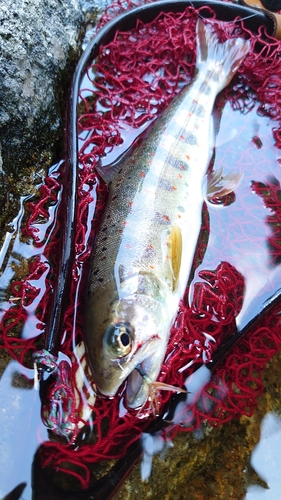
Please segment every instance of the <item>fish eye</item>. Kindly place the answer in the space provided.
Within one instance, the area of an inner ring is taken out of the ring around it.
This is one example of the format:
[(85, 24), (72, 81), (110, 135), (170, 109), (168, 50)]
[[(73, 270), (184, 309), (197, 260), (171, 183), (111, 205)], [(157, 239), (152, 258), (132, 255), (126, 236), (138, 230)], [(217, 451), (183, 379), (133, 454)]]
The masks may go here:
[(129, 323), (115, 323), (108, 327), (105, 333), (104, 342), (107, 349), (111, 354), (119, 358), (127, 356), (130, 352), (132, 348), (133, 334), (132, 328)]

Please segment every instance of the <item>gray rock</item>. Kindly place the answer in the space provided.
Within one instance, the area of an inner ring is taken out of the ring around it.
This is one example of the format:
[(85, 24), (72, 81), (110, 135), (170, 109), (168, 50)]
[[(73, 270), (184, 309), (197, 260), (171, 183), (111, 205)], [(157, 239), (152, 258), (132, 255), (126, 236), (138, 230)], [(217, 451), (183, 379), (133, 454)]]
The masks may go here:
[(75, 64), (78, 58), (79, 37), (83, 19), (82, 10), (78, 0), (2, 0), (0, 6), (0, 143), (2, 158), (2, 167), (5, 172), (18, 173), (45, 150), (52, 145), (57, 138), (65, 111), (65, 93), (69, 87)]

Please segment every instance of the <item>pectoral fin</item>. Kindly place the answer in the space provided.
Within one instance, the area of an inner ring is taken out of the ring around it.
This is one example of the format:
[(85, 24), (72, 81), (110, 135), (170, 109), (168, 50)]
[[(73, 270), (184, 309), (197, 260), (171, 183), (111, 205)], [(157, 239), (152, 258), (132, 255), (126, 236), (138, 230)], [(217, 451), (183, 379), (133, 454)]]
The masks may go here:
[(176, 225), (171, 227), (171, 230), (165, 231), (164, 241), (162, 241), (163, 251), (163, 258), (167, 271), (167, 278), (171, 283), (172, 289), (176, 290), (178, 283), (180, 270), (181, 266), (182, 252), (182, 233), (180, 228)]

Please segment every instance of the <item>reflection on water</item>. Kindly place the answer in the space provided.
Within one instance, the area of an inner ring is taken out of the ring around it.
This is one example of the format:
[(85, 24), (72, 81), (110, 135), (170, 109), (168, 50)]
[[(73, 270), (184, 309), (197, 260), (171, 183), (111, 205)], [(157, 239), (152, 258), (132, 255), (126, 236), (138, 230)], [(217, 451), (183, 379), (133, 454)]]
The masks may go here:
[[(210, 228), (209, 240), (203, 263), (197, 268), (194, 281), (199, 281), (198, 274), (201, 269), (214, 268), (222, 261), (226, 261), (232, 264), (244, 277), (246, 286), (243, 307), (237, 319), (237, 325), (244, 325), (254, 312), (251, 307), (251, 303), (260, 292), (265, 294), (265, 298), (279, 286), (281, 273), (280, 268), (274, 261), (268, 241), (272, 233), (268, 220), (272, 212), (272, 208), (266, 208), (264, 200), (253, 191), (253, 181), (266, 184), (270, 181), (280, 182), (278, 159), (281, 151), (276, 148), (271, 129), (278, 126), (278, 122), (259, 114), (260, 103), (256, 103), (246, 114), (233, 110), (230, 103), (226, 102), (222, 110), (216, 148), (215, 154), (214, 169), (223, 166), (225, 174), (232, 171), (237, 171), (243, 175), (241, 183), (235, 191), (235, 202), (226, 207), (216, 206), (209, 204)], [(236, 136), (229, 142), (225, 143), (226, 131), (236, 129)]]
[(280, 500), (280, 480), (281, 458), (280, 450), (281, 448), (281, 418), (273, 413), (269, 412), (264, 418), (261, 425), (261, 432), (260, 441), (254, 449), (251, 455), (251, 464), (253, 468), (264, 482), (265, 482), (268, 488), (263, 488), (257, 485), (252, 485), (247, 488), (247, 493), (244, 500)]
[[(60, 164), (56, 164), (48, 171), (48, 177), (34, 188), (35, 194), (20, 197), (19, 214), (11, 221), (0, 251), (0, 318), (1, 346), (7, 349), (0, 349), (0, 368), (1, 372), (0, 387), (0, 444), (1, 448), (0, 459), (0, 498), (17, 488), (12, 498), (32, 499), (32, 465), (35, 453), (41, 442), (48, 440), (47, 430), (41, 419), (41, 403), (38, 390), (34, 390), (34, 371), (32, 367), (31, 353), (45, 328), (45, 310), (42, 306), (43, 298), (49, 305), (52, 293), (52, 284), (54, 265), (57, 259), (56, 252), (52, 253), (52, 243), (57, 222), (57, 214), (60, 196), (60, 186), (57, 179), (60, 174)], [(10, 361), (7, 352), (20, 361)], [(22, 494), (19, 498), (21, 489), (21, 483), (26, 483)]]
[[(54, 271), (54, 266), (59, 255), (59, 247), (53, 249), (52, 243), (57, 223), (57, 215), (60, 198), (60, 184), (56, 181), (60, 174), (61, 162), (50, 168), (47, 179), (42, 184), (37, 186), (42, 198), (32, 195), (20, 197), (20, 208), (18, 214), (9, 225), (9, 229), (6, 233), (3, 244), (0, 250), (0, 321), (3, 329), (7, 323), (13, 321), (15, 330), (18, 326), (20, 338), (33, 338), (41, 334), (45, 327), (44, 318), (44, 311), (40, 308), (44, 294), (52, 292), (52, 279), (51, 275)], [(29, 281), (24, 282), (29, 274)]]
[(35, 453), (41, 441), (47, 440), (47, 430), (42, 423), (40, 408), (41, 404), (38, 391), (35, 391), (33, 387), (33, 370), (26, 369), (16, 361), (10, 361), (1, 378), (0, 385), (0, 426), (1, 430), (0, 441), (0, 446), (1, 450), (0, 457), (0, 497), (1, 499), (21, 483), (26, 483), (22, 498), (31, 500), (32, 492), (31, 465), (33, 461)]
[[(276, 160), (279, 152), (275, 146), (272, 134), (272, 127), (277, 124), (267, 117), (258, 115), (256, 106), (246, 115), (233, 110), (228, 103), (222, 108), (221, 124), (215, 158), (215, 166), (222, 165), (226, 171), (238, 170), (244, 173), (243, 179), (235, 194), (235, 202), (225, 207), (208, 206), (211, 229), (208, 246), (202, 263), (196, 272), (193, 283), (200, 281), (197, 273), (202, 269), (213, 269), (222, 261), (228, 261), (239, 270), (246, 280), (246, 295), (244, 301), (244, 307), (240, 315), (241, 321), (244, 312), (249, 311), (249, 305), (257, 293), (263, 290), (266, 296), (280, 283), (279, 274), (279, 266), (273, 263), (269, 252), (268, 238), (271, 234), (271, 229), (267, 222), (267, 217), (273, 212), (264, 206), (264, 202), (252, 189), (252, 181), (268, 183), (268, 174), (278, 179)], [(31, 499), (31, 470), (34, 454), (41, 443), (48, 440), (47, 432), (40, 419), (40, 403), (38, 394), (32, 387), (33, 371), (22, 368), (17, 362), (11, 362), (4, 373), (0, 383), (1, 411), (0, 426), (3, 431), (2, 436), (4, 453), (0, 456), (0, 476), (5, 479), (1, 482), (0, 496), (5, 495), (22, 482), (27, 482), (22, 498)], [(3, 260), (4, 266), (1, 278), (1, 288), (3, 299), (0, 307), (3, 315), (12, 305), (6, 300), (4, 292), (15, 275), (15, 265), (38, 254), (44, 258), (43, 247), (37, 249), (29, 243), (20, 241), (18, 233), (22, 217), (22, 208), (14, 225), (15, 229), (15, 237), (7, 236), (6, 245), (3, 250), (9, 257)], [(37, 325), (36, 310), (43, 289), (39, 287), (40, 291), (28, 308), (28, 323), (24, 324), (23, 338), (35, 334), (36, 330), (29, 325)], [(14, 387), (15, 373), (25, 375), (29, 384), (28, 388)], [(222, 129), (235, 127), (235, 135), (230, 141), (225, 142)], [(152, 457), (147, 443), (148, 457), (144, 474), (148, 474)], [(154, 450), (160, 450), (163, 443), (160, 438)], [(42, 227), (42, 241), (46, 241), (43, 225)], [(249, 489), (246, 499), (255, 497), (248, 497), (253, 491)], [(49, 220), (54, 221), (55, 213)]]

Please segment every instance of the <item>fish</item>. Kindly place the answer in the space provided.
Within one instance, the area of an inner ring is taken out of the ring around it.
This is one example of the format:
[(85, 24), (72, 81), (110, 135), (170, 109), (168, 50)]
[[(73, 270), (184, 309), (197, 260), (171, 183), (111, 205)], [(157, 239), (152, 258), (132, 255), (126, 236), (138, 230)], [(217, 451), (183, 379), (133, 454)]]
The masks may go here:
[[(170, 331), (188, 283), (201, 226), (201, 219), (204, 200), (204, 184), (214, 146), (212, 112), (217, 94), (228, 85), (250, 49), (250, 41), (238, 37), (220, 43), (211, 23), (205, 23), (199, 18), (196, 25), (196, 74), (191, 84), (180, 92), (152, 125), (148, 135), (144, 136), (140, 144), (123, 162), (113, 176), (103, 173), (109, 189), (108, 201), (103, 214), (93, 249), (88, 289), (85, 305), (85, 325), (84, 338), (88, 360), (98, 391), (104, 396), (115, 397), (125, 380), (125, 405), (130, 409), (142, 408), (158, 389), (174, 389), (157, 381), (165, 355), (170, 335)], [(182, 389), (174, 388), (175, 392)]]

